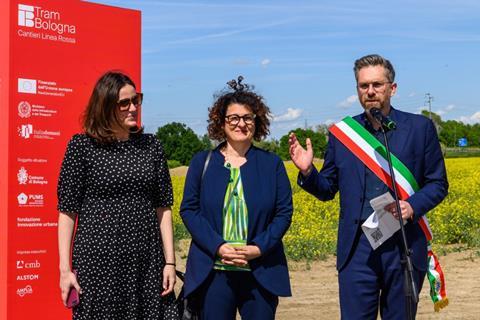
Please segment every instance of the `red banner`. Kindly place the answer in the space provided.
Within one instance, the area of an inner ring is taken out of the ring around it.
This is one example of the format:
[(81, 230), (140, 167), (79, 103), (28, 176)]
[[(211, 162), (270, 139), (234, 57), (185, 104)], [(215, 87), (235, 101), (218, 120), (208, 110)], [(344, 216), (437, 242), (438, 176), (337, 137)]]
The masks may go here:
[(0, 238), (1, 242), (0, 319), (67, 319), (70, 311), (64, 308), (60, 298), (57, 247), (57, 233), (56, 186), (61, 162), (68, 141), (73, 134), (81, 131), (80, 117), (96, 81), (105, 71), (115, 69), (128, 73), (140, 91), (141, 33), (141, 12), (79, 1), (16, 0), (2, 2), (0, 13), (2, 24), (2, 42), (0, 59), (0, 106), (7, 125), (3, 124), (1, 135), (2, 143), (0, 157), (2, 170), (0, 190)]

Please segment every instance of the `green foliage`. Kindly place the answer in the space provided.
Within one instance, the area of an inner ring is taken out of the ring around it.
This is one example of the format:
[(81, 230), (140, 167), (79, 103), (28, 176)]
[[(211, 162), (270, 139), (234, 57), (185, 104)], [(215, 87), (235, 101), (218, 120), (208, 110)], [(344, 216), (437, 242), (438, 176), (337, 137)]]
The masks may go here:
[[(305, 144), (306, 138), (310, 138), (312, 143), (315, 158), (323, 158), (326, 149), (327, 139), (325, 134), (320, 132), (316, 132), (310, 129), (304, 129), (298, 128), (293, 131), (297, 137), (301, 145), (305, 148)], [(290, 160), (289, 151), (289, 146), (288, 141), (289, 133), (281, 137), (280, 142), (279, 148), (277, 154), (284, 160)]]
[[(480, 147), (480, 124), (466, 124), (462, 122), (453, 120), (442, 121), (441, 117), (437, 114), (432, 112), (431, 115), (432, 120), (437, 128), (438, 133), (440, 142), (447, 147), (453, 147), (457, 146), (458, 138), (466, 138), (468, 142), (469, 147)], [(422, 115), (430, 118), (430, 113), (426, 110), (422, 110)]]
[(171, 169), (182, 166), (182, 165), (179, 161), (175, 160), (167, 160), (168, 165), (169, 169)]
[(480, 148), (457, 147), (455, 148), (446, 148), (444, 154), (446, 158), (461, 158), (476, 157), (480, 157)]
[(201, 138), (201, 141), (203, 145), (203, 150), (208, 150), (213, 149), (214, 144), (213, 144), (211, 139), (209, 138), (208, 134), (204, 134)]
[(206, 149), (205, 143), (201, 141), (194, 131), (182, 123), (173, 122), (159, 128), (158, 129), (156, 135), (162, 143), (168, 160), (175, 160), (179, 162), (183, 165), (188, 165), (194, 154), (202, 150)]
[(256, 141), (253, 143), (255, 146), (270, 152), (277, 153), (278, 155), (279, 145), (279, 141), (275, 139), (274, 139), (267, 141), (268, 140), (263, 140), (258, 142)]

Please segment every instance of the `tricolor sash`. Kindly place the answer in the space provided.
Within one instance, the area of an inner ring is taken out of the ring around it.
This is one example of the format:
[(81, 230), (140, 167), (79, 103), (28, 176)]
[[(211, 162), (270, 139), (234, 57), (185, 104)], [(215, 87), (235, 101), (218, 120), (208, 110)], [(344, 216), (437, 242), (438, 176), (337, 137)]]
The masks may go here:
[[(329, 131), (382, 181), (392, 190), (392, 181), (388, 164), (386, 149), (384, 145), (380, 142), (358, 122), (350, 117), (346, 117), (341, 121), (330, 127)], [(434, 304), (435, 311), (438, 311), (449, 304), (446, 296), (446, 292), (444, 275), (438, 260), (431, 247), (431, 241), (433, 237), (426, 215), (422, 215), (418, 222), (427, 240), (428, 250), (428, 264), (427, 275), (430, 285), (430, 295)], [(395, 177), (395, 184), (401, 200), (406, 200), (420, 188), (413, 175), (410, 171), (395, 155), (391, 154), (391, 158)]]

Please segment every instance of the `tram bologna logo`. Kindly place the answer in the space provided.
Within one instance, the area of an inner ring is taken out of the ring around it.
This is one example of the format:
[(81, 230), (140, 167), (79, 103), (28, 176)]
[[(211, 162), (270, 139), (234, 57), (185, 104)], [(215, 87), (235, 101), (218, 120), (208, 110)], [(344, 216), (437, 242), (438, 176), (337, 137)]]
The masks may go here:
[(19, 4), (18, 7), (18, 25), (20, 26), (33, 27), (34, 25), (34, 20), (33, 20), (35, 16), (34, 13), (34, 9), (35, 7), (28, 5)]
[(69, 34), (74, 35), (76, 32), (76, 26), (70, 24), (62, 23), (61, 15), (60, 12), (48, 10), (41, 7), (23, 4), (18, 4), (18, 25), (20, 26), (33, 28), (45, 31), (50, 31), (55, 32), (60, 35), (65, 34)]

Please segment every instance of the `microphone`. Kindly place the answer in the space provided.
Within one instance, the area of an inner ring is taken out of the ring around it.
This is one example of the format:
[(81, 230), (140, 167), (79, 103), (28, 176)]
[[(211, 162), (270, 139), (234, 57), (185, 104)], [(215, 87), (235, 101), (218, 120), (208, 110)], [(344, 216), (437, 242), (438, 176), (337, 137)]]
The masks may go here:
[(385, 116), (381, 113), (380, 109), (374, 107), (369, 109), (369, 112), (374, 119), (386, 129), (389, 130), (394, 130), (396, 129), (396, 125), (394, 121), (392, 121), (389, 117)]

